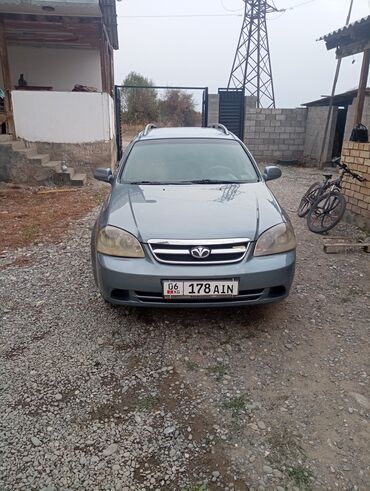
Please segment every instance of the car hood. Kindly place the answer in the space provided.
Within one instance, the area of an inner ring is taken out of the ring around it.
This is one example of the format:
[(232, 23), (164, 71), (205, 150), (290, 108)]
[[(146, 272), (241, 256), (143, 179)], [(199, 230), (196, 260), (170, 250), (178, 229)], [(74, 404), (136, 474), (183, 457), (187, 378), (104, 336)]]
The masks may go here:
[(146, 242), (151, 239), (215, 239), (244, 237), (254, 240), (265, 230), (278, 223), (283, 221), (282, 211), (276, 200), (264, 182), (243, 184), (205, 185), (131, 185), (115, 183), (109, 201), (105, 210), (105, 223), (127, 230), (139, 238), (140, 242)]

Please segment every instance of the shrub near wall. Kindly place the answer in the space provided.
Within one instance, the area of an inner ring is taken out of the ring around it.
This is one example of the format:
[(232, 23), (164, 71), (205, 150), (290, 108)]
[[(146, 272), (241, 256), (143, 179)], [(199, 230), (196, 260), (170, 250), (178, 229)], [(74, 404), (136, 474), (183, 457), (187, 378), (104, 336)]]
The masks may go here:
[(354, 221), (360, 226), (370, 229), (370, 143), (359, 143), (346, 141), (343, 146), (342, 153), (342, 161), (349, 166), (351, 170), (360, 174), (368, 180), (362, 183), (358, 181), (346, 177), (344, 181), (343, 190), (347, 200), (347, 210), (352, 214), (355, 219)]

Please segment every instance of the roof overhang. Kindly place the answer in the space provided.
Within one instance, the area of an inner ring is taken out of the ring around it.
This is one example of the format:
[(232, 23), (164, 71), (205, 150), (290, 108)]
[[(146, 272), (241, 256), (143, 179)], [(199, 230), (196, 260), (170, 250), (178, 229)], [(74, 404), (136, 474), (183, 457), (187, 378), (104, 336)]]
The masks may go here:
[(99, 0), (28, 0), (2, 0), (0, 3), (0, 13), (29, 14), (42, 15), (49, 14), (47, 15), (89, 16), (100, 17), (101, 13), (99, 5)]
[[(358, 92), (357, 88), (340, 94), (335, 95), (333, 98), (333, 106), (337, 107), (348, 106), (352, 104), (354, 99), (357, 97)], [(309, 102), (302, 104), (302, 106), (311, 107), (316, 107), (320, 106), (328, 107), (330, 104), (331, 96), (323, 96), (322, 98), (314, 101)], [(366, 88), (365, 95), (370, 96), (370, 88)]]
[(41, 47), (76, 48), (85, 48), (96, 49), (99, 47), (99, 43), (101, 28), (101, 17), (81, 17), (51, 16), (4, 14), (2, 18), (4, 26), (7, 44), (11, 45)]
[(116, 0), (100, 0), (100, 6), (103, 17), (103, 20), (107, 30), (111, 45), (115, 49), (119, 49), (118, 34), (117, 18), (116, 7)]
[(99, 34), (97, 28), (103, 20), (110, 42), (114, 49), (118, 49), (118, 36), (115, 0), (63, 0), (3, 0), (0, 4), (0, 16), (4, 21), (8, 43), (15, 44), (41, 46), (98, 47)]
[(329, 50), (336, 48), (337, 58), (341, 58), (354, 55), (362, 52), (370, 48), (370, 16), (368, 16), (352, 23), (344, 27), (322, 37), (318, 40), (324, 40), (327, 48)]

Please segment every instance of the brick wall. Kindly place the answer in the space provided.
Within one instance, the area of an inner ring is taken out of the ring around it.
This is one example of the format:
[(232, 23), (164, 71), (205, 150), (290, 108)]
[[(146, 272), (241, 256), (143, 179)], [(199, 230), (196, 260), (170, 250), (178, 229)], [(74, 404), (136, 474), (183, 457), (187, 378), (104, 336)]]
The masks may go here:
[(361, 227), (366, 228), (370, 230), (370, 143), (359, 143), (346, 141), (343, 146), (342, 155), (343, 162), (347, 164), (351, 170), (357, 172), (368, 180), (363, 183), (346, 177), (344, 182), (343, 191), (347, 200), (347, 210), (352, 216), (354, 222)]
[(293, 160), (301, 160), (303, 156), (306, 126), (307, 109), (303, 108), (285, 109), (258, 109), (251, 107), (247, 104), (245, 122), (245, 135), (244, 139), (246, 144), (257, 160), (262, 161)]

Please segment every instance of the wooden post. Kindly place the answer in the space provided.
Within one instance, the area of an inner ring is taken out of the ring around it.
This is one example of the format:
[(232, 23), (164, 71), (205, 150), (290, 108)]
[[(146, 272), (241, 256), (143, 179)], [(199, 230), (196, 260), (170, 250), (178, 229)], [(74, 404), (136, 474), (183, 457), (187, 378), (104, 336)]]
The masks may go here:
[(329, 104), (327, 117), (324, 132), (321, 151), (319, 161), (319, 167), (322, 168), (324, 167), (328, 156), (325, 155), (325, 151), (330, 139), (327, 142), (329, 130), (329, 124), (334, 122), (332, 121), (333, 111), (333, 102), (336, 91), (336, 88), (338, 80), (342, 62), (342, 58), (337, 59), (337, 65), (334, 80)]
[(109, 71), (109, 76), (110, 80), (109, 87), (110, 94), (113, 98), (114, 96), (114, 58), (113, 49), (109, 41), (108, 43), (109, 63), (108, 69)]
[(0, 59), (3, 77), (5, 96), (4, 104), (6, 120), (7, 129), (7, 133), (15, 135), (14, 121), (12, 104), (11, 91), (12, 84), (11, 83), (11, 78), (9, 62), (5, 30), (4, 24), (2, 20), (0, 20)]
[(107, 79), (106, 62), (106, 52), (105, 33), (104, 26), (102, 26), (100, 30), (100, 38), (99, 42), (100, 56), (101, 72), (102, 88), (102, 92), (107, 92), (107, 87), (108, 83)]
[(360, 82), (357, 97), (357, 104), (356, 108), (354, 126), (355, 126), (362, 122), (363, 111), (364, 107), (365, 97), (368, 77), (369, 73), (370, 53), (370, 48), (364, 51), (360, 78)]

